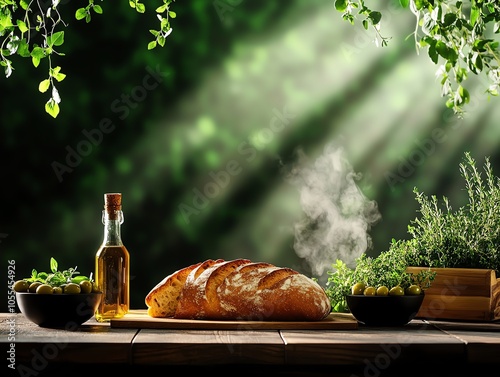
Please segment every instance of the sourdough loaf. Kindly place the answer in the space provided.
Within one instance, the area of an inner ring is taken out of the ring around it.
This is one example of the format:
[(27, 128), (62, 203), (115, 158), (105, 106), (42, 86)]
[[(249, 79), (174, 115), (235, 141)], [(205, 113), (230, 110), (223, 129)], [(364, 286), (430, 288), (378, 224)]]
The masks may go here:
[(180, 319), (239, 320), (311, 321), (324, 319), (331, 311), (330, 302), (323, 289), (316, 282), (292, 269), (279, 267), (263, 262), (253, 262), (247, 259), (238, 259), (227, 261), (219, 259), (215, 260), (210, 259), (179, 270), (166, 277), (149, 292), (145, 300), (150, 317), (168, 317)]

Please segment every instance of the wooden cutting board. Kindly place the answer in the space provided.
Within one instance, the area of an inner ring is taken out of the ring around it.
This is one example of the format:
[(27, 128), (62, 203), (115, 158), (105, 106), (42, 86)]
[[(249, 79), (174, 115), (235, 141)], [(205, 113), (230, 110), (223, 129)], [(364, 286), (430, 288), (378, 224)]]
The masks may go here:
[(141, 310), (132, 310), (122, 318), (118, 319), (111, 319), (110, 326), (114, 328), (169, 329), (194, 329), (217, 330), (288, 330), (293, 329), (314, 330), (318, 329), (329, 330), (350, 330), (358, 328), (358, 322), (353, 318), (351, 314), (337, 313), (331, 313), (325, 320), (308, 322), (304, 321), (225, 321), (199, 320), (195, 320), (164, 318), (153, 318), (147, 315), (147, 309)]

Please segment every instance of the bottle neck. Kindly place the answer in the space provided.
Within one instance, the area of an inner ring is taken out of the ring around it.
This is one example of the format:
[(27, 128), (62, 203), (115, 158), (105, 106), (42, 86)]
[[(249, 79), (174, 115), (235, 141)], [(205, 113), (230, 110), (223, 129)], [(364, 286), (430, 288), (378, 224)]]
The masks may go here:
[(104, 210), (102, 213), (102, 221), (104, 225), (104, 236), (103, 245), (115, 245), (119, 246), (123, 245), (121, 238), (121, 225), (124, 220), (122, 211), (110, 211)]

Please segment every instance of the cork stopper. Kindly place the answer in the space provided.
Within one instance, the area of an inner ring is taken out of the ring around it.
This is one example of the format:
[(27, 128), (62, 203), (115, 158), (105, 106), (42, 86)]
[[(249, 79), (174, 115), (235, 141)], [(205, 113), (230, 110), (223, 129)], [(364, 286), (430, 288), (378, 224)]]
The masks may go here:
[(122, 210), (121, 202), (122, 198), (122, 194), (120, 193), (108, 193), (104, 194), (104, 208), (106, 212), (107, 212), (110, 219), (117, 219), (118, 217), (118, 212)]

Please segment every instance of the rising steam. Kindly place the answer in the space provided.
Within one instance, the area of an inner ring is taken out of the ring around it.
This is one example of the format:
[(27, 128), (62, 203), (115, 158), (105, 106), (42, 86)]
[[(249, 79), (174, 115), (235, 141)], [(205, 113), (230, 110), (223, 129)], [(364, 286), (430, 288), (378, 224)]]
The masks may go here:
[(356, 258), (373, 246), (368, 232), (371, 228), (381, 217), (376, 202), (368, 200), (355, 183), (361, 178), (360, 174), (356, 174), (344, 155), (343, 149), (332, 144), (326, 146), (323, 154), (312, 164), (307, 164), (306, 157), (302, 151), (298, 151), (299, 157), (298, 164), (289, 171), (288, 179), (300, 191), (300, 202), (305, 215), (303, 219), (295, 225), (295, 233), (294, 248), (298, 256), (305, 259), (309, 264), (314, 274), (320, 276), (339, 258), (352, 267)]

